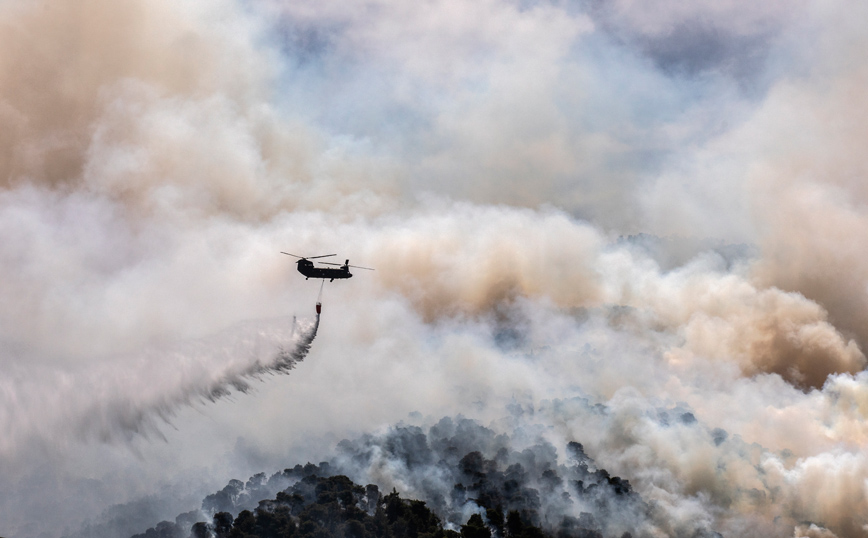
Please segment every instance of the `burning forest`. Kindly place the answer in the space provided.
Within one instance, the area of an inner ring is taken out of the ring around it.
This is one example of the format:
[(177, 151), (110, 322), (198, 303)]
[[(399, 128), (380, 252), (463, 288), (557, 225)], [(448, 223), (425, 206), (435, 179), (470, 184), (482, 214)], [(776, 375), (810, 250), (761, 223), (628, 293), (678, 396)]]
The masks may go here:
[(0, 535), (26, 538), (249, 535), (515, 538), (528, 536), (860, 538), (868, 533), (868, 256), (868, 166), (865, 158), (866, 6), (834, 0), (482, 1), (66, 0), (5, 0), (0, 9)]

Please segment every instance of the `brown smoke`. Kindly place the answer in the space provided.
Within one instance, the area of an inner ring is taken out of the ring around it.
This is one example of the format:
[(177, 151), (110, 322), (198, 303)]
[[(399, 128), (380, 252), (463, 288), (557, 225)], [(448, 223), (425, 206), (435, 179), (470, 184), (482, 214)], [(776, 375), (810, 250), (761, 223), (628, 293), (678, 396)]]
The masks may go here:
[(387, 226), (375, 235), (369, 248), (370, 256), (380, 257), (385, 261), (376, 274), (383, 284), (407, 297), (428, 321), (444, 316), (488, 314), (519, 297), (543, 297), (562, 307), (587, 306), (597, 304), (601, 298), (601, 277), (594, 268), (602, 240), (591, 227), (577, 223), (558, 212), (544, 213), (466, 204), (434, 206), (397, 226)]
[(821, 388), (830, 374), (845, 372), (856, 373), (865, 367), (866, 359), (856, 343), (843, 337), (827, 320), (826, 312), (818, 305), (797, 294), (774, 289), (757, 290), (745, 282), (739, 282), (731, 278), (724, 278), (715, 282), (708, 282), (704, 290), (690, 286), (688, 293), (694, 303), (691, 309), (683, 313), (684, 317), (672, 319), (684, 334), (685, 342), (684, 349), (701, 356), (725, 360), (735, 360), (747, 376), (762, 373), (775, 373), (799, 387), (808, 388)]
[(630, 324), (637, 334), (663, 329), (681, 336), (680, 344), (670, 350), (672, 361), (684, 360), (685, 354), (737, 364), (746, 377), (771, 372), (804, 389), (822, 387), (829, 375), (843, 372), (855, 373), (863, 369), (867, 361), (858, 344), (835, 328), (824, 308), (800, 294), (752, 284), (747, 276), (722, 272), (704, 258), (665, 274), (653, 262), (622, 247), (606, 246), (596, 230), (554, 212), (550, 214), (468, 205), (436, 204), (399, 223), (384, 221), (367, 231), (366, 258), (383, 260), (376, 274), (367, 275), (405, 296), (427, 321), (453, 316), (498, 316), (518, 297), (543, 299), (561, 308), (632, 307), (618, 315), (617, 325)]
[(180, 12), (164, 1), (148, 2), (87, 0), (83, 2), (5, 3), (0, 14), (0, 83), (2, 130), (0, 142), (0, 181), (6, 185), (26, 181), (55, 186), (78, 181), (82, 174), (94, 121), (111, 86), (126, 79), (142, 81), (168, 94), (206, 95), (217, 90), (239, 97), (254, 90), (258, 77), (241, 63), (218, 61), (220, 54), (232, 54), (232, 47), (179, 18)]
[[(337, 154), (313, 163), (321, 141), (304, 125), (280, 117), (267, 101), (274, 72), (268, 51), (259, 47), (257, 23), (228, 2), (183, 7), (160, 0), (154, 2), (89, 0), (82, 2), (63, 0), (36, 5), (24, 2), (5, 3), (0, 13), (0, 188), (26, 184), (48, 188), (81, 189), (124, 203), (133, 215), (187, 216), (224, 215), (261, 222), (291, 208), (331, 208), (375, 211), (381, 205), (376, 196), (358, 196), (358, 189), (393, 193), (394, 170), (372, 158), (346, 159)], [(320, 176), (312, 183), (315, 168)]]
[[(756, 116), (726, 137), (749, 168), (747, 192), (723, 185), (709, 192), (751, 198), (763, 256), (754, 267), (728, 267), (705, 254), (685, 266), (661, 270), (652, 259), (606, 240), (607, 232), (572, 217), (571, 208), (586, 207), (614, 222), (638, 222), (627, 201), (645, 194), (619, 165), (633, 139), (592, 127), (609, 122), (613, 108), (651, 109), (656, 101), (596, 98), (608, 105), (566, 117), (564, 110), (592, 107), (572, 93), (603, 94), (620, 80), (594, 88), (591, 57), (562, 64), (591, 23), (566, 18), (557, 3), (526, 11), (494, 2), (478, 4), (484, 17), (454, 17), (460, 2), (431, 3), (409, 18), (386, 1), (361, 3), (366, 18), (384, 16), (397, 33), (371, 31), (367, 18), (339, 20), (360, 58), (373, 47), (393, 60), (370, 78), (411, 66), (395, 111), (416, 105), (416, 88), (432, 84), (448, 105), (419, 112), (406, 155), (370, 133), (386, 124), (403, 140), (402, 122), (376, 113), (346, 138), (372, 138), (357, 154), (274, 104), (276, 69), (256, 21), (231, 2), (59, 0), (42, 4), (13, 0), (0, 6), (0, 220), (0, 331), (4, 437), (0, 450), (25, 456), (32, 436), (62, 443), (78, 428), (102, 438), (141, 427), (143, 413), (161, 413), (186, 403), (190, 391), (205, 398), (268, 366), (265, 362), (240, 364), (226, 351), (218, 376), (211, 361), (219, 352), (207, 345), (179, 375), (177, 355), (161, 354), (130, 362), (128, 350), (209, 333), (236, 321), (287, 313), (306, 283), (276, 254), (280, 249), (311, 255), (354, 248), (350, 262), (377, 268), (341, 286), (345, 307), (310, 378), (281, 397), (310, 413), (279, 413), (303, 433), (368, 427), (391, 413), (465, 411), (480, 402), (491, 409), (525, 391), (531, 400), (583, 393), (609, 410), (554, 418), (586, 428), (584, 439), (619, 462), (672, 520), (748, 521), (758, 513), (803, 536), (860, 536), (864, 510), (866, 383), (863, 373), (868, 335), (868, 192), (864, 154), (868, 123), (861, 37), (847, 44), (822, 43), (824, 59), (844, 58), (808, 83), (794, 78), (773, 86)], [(507, 354), (477, 333), (517, 320), (535, 358)], [(709, 2), (669, 8), (688, 12), (627, 20), (655, 35), (702, 14)], [(750, 34), (784, 7), (752, 13), (739, 2), (726, 2), (723, 13), (745, 14), (734, 25)], [(660, 423), (653, 401), (690, 400), (694, 421)], [(483, 48), (498, 49), (489, 64), (477, 62), (475, 34), (486, 20), (499, 24)], [(479, 204), (412, 197), (442, 180), (446, 193), (480, 200)], [(696, 220), (740, 220), (696, 205)], [(492, 200), (532, 206), (549, 201), (565, 210), (491, 206)], [(315, 27), (316, 3), (299, 3)], [(274, 430), (270, 422), (245, 419), (239, 423)], [(619, 409), (617, 399), (635, 399), (634, 409)], [(470, 76), (472, 89), (449, 89)], [(222, 451), (227, 429), (214, 435)], [(461, 19), (458, 40), (448, 32)], [(664, 195), (665, 213), (675, 204)]]
[(825, 36), (818, 44), (814, 81), (796, 80), (783, 82), (776, 87), (754, 119), (736, 135), (754, 146), (749, 153), (754, 155), (749, 177), (763, 255), (757, 269), (759, 282), (799, 292), (828, 309), (830, 322), (846, 333), (854, 335), (863, 348), (868, 344), (868, 183), (868, 168), (864, 148), (868, 140), (868, 105), (863, 96), (868, 74), (863, 61), (854, 62), (866, 45), (865, 32), (858, 32), (839, 19), (845, 14), (841, 11), (831, 22), (840, 27), (840, 37)]

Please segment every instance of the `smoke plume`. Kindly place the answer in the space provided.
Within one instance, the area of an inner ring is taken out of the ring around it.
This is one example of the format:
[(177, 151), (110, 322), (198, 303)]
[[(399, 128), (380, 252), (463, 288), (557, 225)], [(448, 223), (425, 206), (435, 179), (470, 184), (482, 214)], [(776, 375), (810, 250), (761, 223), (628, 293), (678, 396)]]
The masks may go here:
[[(444, 467), (428, 459), (446, 434), (431, 433), (442, 416), (462, 417), (509, 440), (506, 455), (474, 448), (502, 474), (529, 449), (563, 479), (569, 442), (580, 442), (593, 465), (625, 480), (650, 511), (627, 511), (652, 537), (715, 531), (728, 536), (862, 536), (866, 527), (868, 286), (865, 168), (865, 8), (836, 0), (752, 3), (741, 0), (655, 3), (480, 0), (321, 2), (109, 0), (0, 1), (0, 482), (0, 536), (66, 536), (119, 517), (138, 530), (201, 507), (201, 499), (230, 480), (297, 462), (361, 458), (353, 477), (449, 506)], [(303, 322), (293, 334), (292, 312), (319, 299), (280, 250), (310, 257), (334, 252), (374, 271), (328, 285), (329, 323)], [(317, 345), (301, 368), (258, 384), (255, 397), (223, 398), (304, 359), (318, 330)], [(553, 496), (552, 512), (575, 515)]]
[[(686, 523), (679, 528), (659, 528), (657, 508), (644, 502), (633, 490), (629, 482), (598, 467), (584, 451), (583, 444), (573, 441), (558, 449), (531, 427), (514, 427), (522, 420), (517, 415), (511, 418), (513, 437), (463, 417), (444, 417), (429, 427), (399, 424), (384, 431), (339, 443), (336, 456), (327, 462), (294, 466), (273, 474), (258, 473), (246, 481), (234, 479), (219, 491), (204, 498), (200, 510), (178, 515), (174, 524), (166, 520), (156, 527), (185, 536), (196, 521), (210, 522), (218, 512), (227, 512), (235, 517), (244, 510), (273, 511), (276, 506), (297, 504), (302, 496), (308, 503), (318, 497), (321, 488), (312, 486), (312, 478), (345, 475), (358, 484), (366, 484), (367, 498), (362, 501), (371, 512), (387, 491), (400, 489), (411, 499), (422, 499), (444, 523), (446, 528), (457, 530), (474, 514), (481, 514), (491, 529), (502, 535), (507, 513), (516, 512), (525, 524), (539, 527), (550, 534), (647, 537), (663, 533), (703, 537), (715, 535), (699, 522)], [(104, 529), (90, 529), (95, 536)]]

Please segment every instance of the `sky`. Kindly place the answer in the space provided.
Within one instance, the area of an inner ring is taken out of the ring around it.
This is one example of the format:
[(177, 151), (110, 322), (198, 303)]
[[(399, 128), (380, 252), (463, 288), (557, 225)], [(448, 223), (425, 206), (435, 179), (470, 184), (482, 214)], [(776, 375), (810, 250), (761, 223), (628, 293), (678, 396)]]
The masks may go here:
[[(726, 536), (858, 537), (868, 535), (868, 374), (864, 373), (868, 340), (868, 186), (864, 144), (868, 137), (866, 5), (838, 0), (747, 1), (742, 0), (402, 1), (2, 0), (0, 4), (0, 473), (0, 536), (59, 537), (130, 511), (147, 527), (191, 509), (229, 480), (325, 459), (338, 441), (403, 421), (434, 424), (445, 416), (462, 415), (505, 430), (510, 406), (537, 410), (524, 416), (556, 448), (578, 440), (597, 464), (627, 479), (656, 511), (643, 536), (665, 536), (700, 521)], [(376, 270), (324, 285), (322, 319), (308, 355), (283, 376), (259, 368), (283, 352), (296, 353), (314, 324), (319, 282), (305, 281), (282, 251), (307, 256), (330, 254)], [(692, 412), (697, 422), (675, 427), (661, 419), (663, 409)], [(579, 397), (604, 407), (602, 415), (551, 403)]]

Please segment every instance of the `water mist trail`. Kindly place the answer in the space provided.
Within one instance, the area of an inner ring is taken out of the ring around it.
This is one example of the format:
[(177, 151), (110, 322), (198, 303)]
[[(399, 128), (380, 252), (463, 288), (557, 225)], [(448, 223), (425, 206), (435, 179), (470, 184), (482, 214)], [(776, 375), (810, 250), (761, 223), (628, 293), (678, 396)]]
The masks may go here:
[[(307, 331), (302, 332), (292, 349), (285, 349), (281, 346), (278, 351), (271, 360), (263, 363), (258, 361), (238, 371), (230, 372), (211, 384), (204, 395), (212, 401), (229, 393), (230, 387), (245, 393), (250, 389), (246, 379), (255, 378), (263, 374), (272, 373), (286, 373), (305, 358), (309, 351), (317, 332), (320, 319), (319, 307), (314, 323)], [(297, 327), (293, 326), (293, 334)]]
[[(234, 390), (244, 393), (251, 391), (250, 379), (259, 379), (264, 374), (287, 373), (307, 356), (318, 329), (320, 315), (318, 313), (312, 324), (305, 326), (294, 321), (291, 328), (284, 322), (262, 320), (240, 326), (233, 330), (206, 340), (181, 344), (179, 349), (157, 351), (153, 350), (138, 358), (138, 364), (128, 370), (128, 376), (116, 379), (115, 384), (126, 386), (87, 406), (70, 425), (77, 436), (108, 441), (119, 439), (130, 439), (137, 434), (152, 434), (162, 437), (159, 422), (169, 422), (179, 408), (193, 405), (204, 400), (213, 402), (230, 394)], [(98, 380), (106, 377), (106, 371), (94, 371), (78, 381), (80, 385), (98, 385)], [(168, 381), (149, 383), (147, 394), (142, 394), (141, 380), (152, 376), (155, 369), (163, 372), (162, 378)]]

